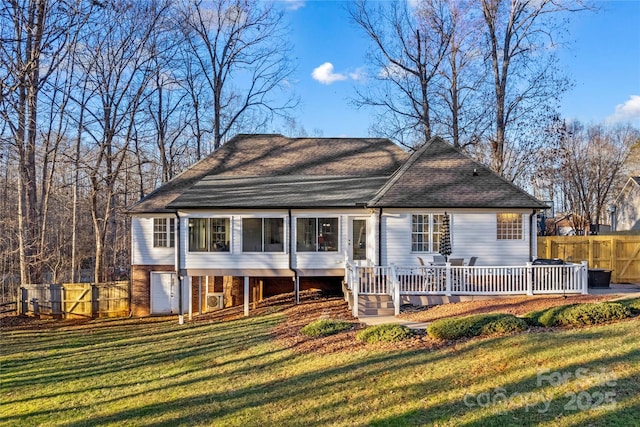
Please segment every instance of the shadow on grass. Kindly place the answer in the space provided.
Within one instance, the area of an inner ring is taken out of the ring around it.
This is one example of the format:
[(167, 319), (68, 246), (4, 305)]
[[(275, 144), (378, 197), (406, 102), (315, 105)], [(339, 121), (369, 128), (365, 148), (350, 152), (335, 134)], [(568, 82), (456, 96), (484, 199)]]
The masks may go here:
[[(595, 424), (626, 419), (629, 408), (637, 409), (637, 370), (617, 381), (618, 404), (621, 409), (583, 414), (585, 418), (574, 421), (563, 411), (566, 403), (564, 386), (538, 385), (539, 377), (532, 369), (550, 367), (562, 373), (625, 364), (640, 366), (638, 346), (611, 354), (585, 351), (591, 342), (602, 340), (609, 342), (624, 341), (628, 329), (601, 327), (575, 331), (560, 331), (467, 341), (434, 351), (403, 351), (385, 352), (364, 350), (357, 353), (323, 356), (297, 354), (271, 342), (271, 329), (283, 319), (279, 314), (214, 324), (196, 323), (179, 326), (174, 323), (159, 323), (144, 327), (126, 324), (110, 331), (60, 331), (51, 336), (31, 335), (33, 351), (23, 335), (17, 345), (11, 338), (5, 343), (16, 346), (3, 352), (2, 361), (3, 406), (22, 404), (22, 412), (3, 416), (0, 420), (10, 425), (43, 423), (75, 427), (87, 425), (122, 424), (156, 426), (195, 425), (332, 425), (347, 424), (388, 425), (442, 424), (469, 425), (532, 425), (555, 420), (564, 413), (570, 426), (584, 419)], [(508, 406), (468, 404), (467, 394), (492, 393), (499, 386), (509, 394), (543, 392), (555, 397), (548, 411), (543, 414), (516, 401)], [(504, 366), (488, 366), (481, 358), (498, 350), (504, 352)], [(557, 349), (548, 349), (549, 343), (558, 345), (567, 361), (555, 360)], [(45, 343), (59, 339), (57, 350), (48, 352)], [(592, 394), (604, 388), (590, 385), (581, 389)], [(37, 392), (38, 388), (52, 390), (59, 384), (59, 392)], [(580, 363), (569, 362), (581, 356)], [(397, 405), (408, 401), (408, 407)]]

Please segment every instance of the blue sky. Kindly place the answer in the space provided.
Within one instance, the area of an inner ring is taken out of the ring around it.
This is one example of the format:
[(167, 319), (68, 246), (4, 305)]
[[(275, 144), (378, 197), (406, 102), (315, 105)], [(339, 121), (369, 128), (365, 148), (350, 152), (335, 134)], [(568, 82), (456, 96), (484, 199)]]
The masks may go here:
[[(343, 1), (321, 0), (310, 1), (288, 0), (286, 4), (295, 52), (296, 73), (294, 86), (301, 100), (296, 116), (298, 123), (311, 135), (318, 128), (324, 136), (367, 136), (372, 114), (369, 110), (358, 110), (349, 103), (365, 65), (365, 56), (369, 43), (349, 19)], [(570, 48), (564, 48), (559, 52), (561, 63), (575, 87), (564, 95), (561, 110), (564, 117), (589, 122), (629, 122), (640, 127), (640, 0), (595, 2), (600, 11), (581, 13), (569, 26), (569, 39), (574, 41)]]

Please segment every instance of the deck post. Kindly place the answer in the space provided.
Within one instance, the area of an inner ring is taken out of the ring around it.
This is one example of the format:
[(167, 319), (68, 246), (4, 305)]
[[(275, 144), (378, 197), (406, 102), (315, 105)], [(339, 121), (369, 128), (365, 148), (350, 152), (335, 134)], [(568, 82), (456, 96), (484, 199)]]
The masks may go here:
[(351, 281), (352, 285), (353, 299), (353, 305), (352, 309), (354, 317), (358, 318), (358, 296), (360, 283), (359, 282), (359, 271), (358, 273), (359, 266), (354, 263), (352, 273)]
[(401, 303), (400, 298), (400, 286), (396, 271), (396, 266), (392, 263), (390, 267), (391, 280), (392, 286), (392, 299), (394, 303), (394, 316), (398, 316), (400, 313), (400, 307)]
[(451, 270), (451, 263), (447, 261), (445, 264), (446, 265), (445, 274), (445, 296), (451, 296), (452, 294)]
[(250, 295), (249, 294), (249, 278), (248, 276), (244, 276), (244, 316), (247, 317), (249, 316), (249, 306), (250, 302), (249, 299)]
[(589, 293), (588, 288), (588, 261), (583, 260), (581, 263), (581, 272), (580, 276), (581, 280), (581, 284), (582, 294), (584, 294), (585, 295)]
[(526, 283), (527, 295), (532, 296), (533, 294), (533, 266), (532, 262), (527, 262), (526, 265)]

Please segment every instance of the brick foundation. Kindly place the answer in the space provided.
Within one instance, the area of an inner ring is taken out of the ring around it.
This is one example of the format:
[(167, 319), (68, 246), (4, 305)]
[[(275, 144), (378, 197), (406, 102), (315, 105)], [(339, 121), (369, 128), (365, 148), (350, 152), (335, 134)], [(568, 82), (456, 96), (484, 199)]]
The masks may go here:
[[(174, 272), (174, 265), (133, 265), (131, 272), (131, 309), (134, 316), (150, 316), (150, 272)], [(251, 277), (249, 281), (249, 301), (253, 302), (260, 299), (284, 293), (294, 292), (294, 280), (290, 277)], [(224, 307), (244, 305), (244, 277), (218, 276), (214, 277), (209, 276), (209, 292), (224, 292)], [(340, 293), (342, 277), (300, 277), (300, 290), (318, 289), (330, 293)], [(193, 313), (204, 312), (206, 294), (205, 277), (202, 278), (201, 299), (202, 307), (198, 308), (198, 286), (200, 278), (195, 276), (191, 277), (192, 295), (191, 308)]]
[(133, 265), (131, 271), (131, 309), (134, 316), (148, 316), (150, 313), (150, 273), (154, 271), (163, 272), (170, 272), (175, 271), (175, 267), (172, 265)]

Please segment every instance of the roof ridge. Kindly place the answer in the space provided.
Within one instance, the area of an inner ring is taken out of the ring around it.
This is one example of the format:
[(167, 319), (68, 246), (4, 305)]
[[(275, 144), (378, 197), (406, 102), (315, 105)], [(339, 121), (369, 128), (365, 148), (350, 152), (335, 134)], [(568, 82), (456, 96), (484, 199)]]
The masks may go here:
[(398, 169), (369, 202), (372, 205), (377, 203), (389, 190), (406, 172), (420, 157), (427, 147), (433, 144), (436, 139), (445, 142), (438, 136), (434, 136), (417, 149), (411, 155), (399, 169)]

